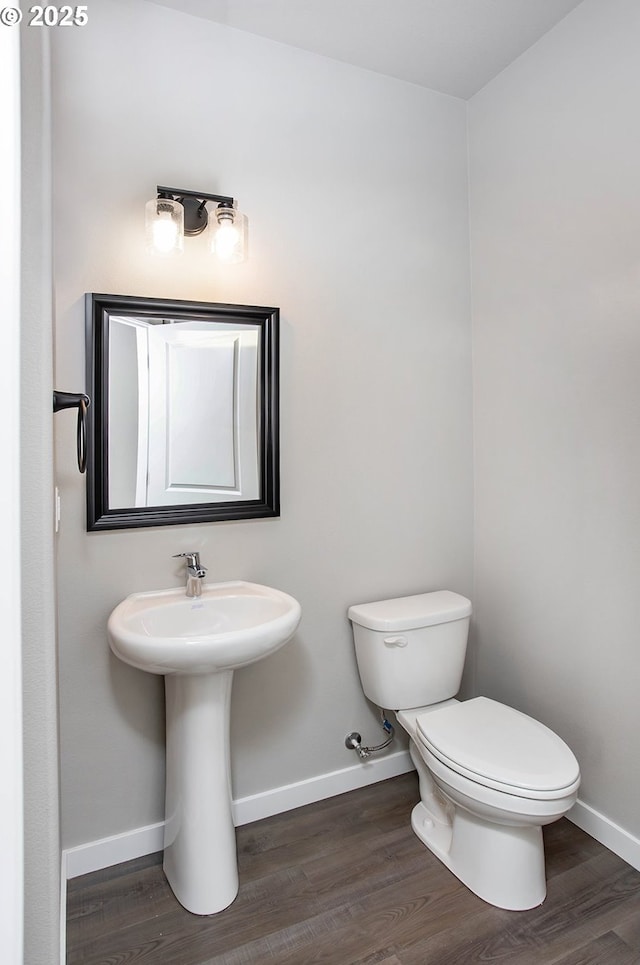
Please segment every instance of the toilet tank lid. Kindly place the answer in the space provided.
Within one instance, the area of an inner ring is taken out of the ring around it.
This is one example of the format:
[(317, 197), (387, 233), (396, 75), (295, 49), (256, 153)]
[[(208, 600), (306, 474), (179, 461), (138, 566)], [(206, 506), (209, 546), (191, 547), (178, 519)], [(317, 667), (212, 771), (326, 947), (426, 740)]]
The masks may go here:
[(410, 596), (352, 606), (348, 609), (348, 617), (351, 621), (369, 629), (384, 631), (396, 631), (413, 629), (445, 623), (469, 617), (472, 609), (471, 602), (466, 598), (447, 589)]

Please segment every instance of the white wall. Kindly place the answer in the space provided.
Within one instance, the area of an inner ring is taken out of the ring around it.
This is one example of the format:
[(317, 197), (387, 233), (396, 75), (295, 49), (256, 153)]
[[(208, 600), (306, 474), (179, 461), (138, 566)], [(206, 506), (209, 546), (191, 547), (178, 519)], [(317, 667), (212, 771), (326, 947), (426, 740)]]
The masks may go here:
[[(3, 528), (3, 553), (0, 559), (0, 605), (3, 615), (3, 639), (0, 654), (0, 726), (3, 744), (3, 792), (0, 796), (0, 823), (13, 831), (3, 846), (3, 860), (0, 866), (0, 931), (2, 935), (3, 953), (7, 965), (20, 965), (23, 961), (24, 860), (23, 853), (23, 764), (22, 673), (20, 571), (15, 561), (20, 558), (20, 512), (6, 518)], [(20, 343), (20, 106), (20, 55), (19, 34), (14, 31), (0, 31), (0, 122), (7, 147), (0, 155), (0, 180), (4, 186), (8, 200), (0, 227), (0, 315), (3, 319), (3, 351), (0, 357), (0, 380), (5, 392), (5, 405), (0, 427), (0, 448), (4, 455), (4, 470), (0, 476), (0, 499), (3, 505), (20, 507), (20, 478), (18, 469), (20, 448), (20, 380), (19, 375)]]
[(22, 232), (21, 345), (21, 464), (21, 553), (24, 738), (25, 922), (24, 962), (30, 965), (49, 965), (59, 959), (60, 935), (60, 839), (57, 674), (53, 509), (52, 318), (50, 64), (48, 37), (43, 31), (22, 30), (21, 35)]
[[(471, 595), (471, 411), (465, 103), (152, 5), (103, 0), (83, 29), (54, 32), (55, 243), (57, 386), (71, 391), (84, 386), (83, 292), (92, 291), (278, 305), (282, 313), (282, 514), (281, 519), (89, 534), (84, 529), (84, 483), (75, 470), (73, 419), (57, 421), (57, 459), (63, 518), (59, 546), (60, 665), (64, 842), (67, 847), (154, 821), (163, 817), (163, 704), (161, 681), (118, 663), (108, 652), (105, 621), (116, 602), (132, 591), (180, 584), (182, 577), (172, 553), (198, 548), (213, 580), (240, 578), (271, 583), (300, 599), (304, 618), (295, 640), (271, 659), (237, 673), (234, 686), (232, 732), (235, 795), (247, 795), (357, 763), (343, 745), (344, 735), (357, 727), (368, 742), (381, 735), (360, 690), (346, 610), (351, 603), (446, 586)], [(193, 239), (180, 262), (167, 266), (144, 255), (143, 208), (158, 182), (235, 195), (250, 218), (250, 261), (232, 269), (215, 268)]]
[(573, 746), (583, 770), (582, 800), (636, 837), (640, 836), (640, 736), (637, 711), (640, 656), (637, 601), (640, 572), (640, 135), (637, 121), (640, 84), (640, 7), (636, 0), (587, 0), (470, 102), (471, 213), (474, 357), (476, 599), (479, 689), (535, 715), (557, 730)]

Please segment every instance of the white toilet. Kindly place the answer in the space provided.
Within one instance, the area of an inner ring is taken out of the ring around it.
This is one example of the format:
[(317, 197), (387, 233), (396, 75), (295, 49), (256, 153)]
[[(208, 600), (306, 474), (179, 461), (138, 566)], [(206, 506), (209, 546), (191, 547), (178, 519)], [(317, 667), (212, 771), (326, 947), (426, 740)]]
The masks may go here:
[(550, 729), (530, 717), (484, 696), (461, 702), (453, 699), (459, 688), (464, 664), (471, 608), (470, 600), (450, 591), (439, 591), (349, 607), (348, 615), (353, 625), (357, 662), (365, 695), (379, 707), (396, 712), (397, 719), (410, 736), (410, 753), (419, 775), (421, 801), (412, 812), (412, 828), (423, 843), (473, 892), (491, 904), (508, 910), (525, 910), (540, 904), (546, 896), (546, 885), (542, 826), (561, 818), (575, 803), (580, 780), (579, 764), (569, 747)]

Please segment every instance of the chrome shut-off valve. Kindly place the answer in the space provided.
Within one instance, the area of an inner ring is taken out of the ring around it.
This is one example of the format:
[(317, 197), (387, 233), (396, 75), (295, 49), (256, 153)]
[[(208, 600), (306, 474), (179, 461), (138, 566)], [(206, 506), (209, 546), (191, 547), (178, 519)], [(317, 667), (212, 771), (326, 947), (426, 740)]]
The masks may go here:
[(370, 749), (362, 747), (362, 738), (360, 734), (356, 732), (351, 732), (345, 739), (345, 744), (346, 748), (356, 750), (360, 758), (363, 760), (367, 759), (370, 755)]
[(394, 739), (394, 728), (389, 721), (383, 711), (381, 711), (381, 725), (386, 734), (388, 735), (386, 741), (374, 746), (362, 746), (362, 736), (357, 732), (352, 732), (345, 737), (345, 747), (356, 751), (361, 760), (365, 760), (369, 758), (371, 754), (382, 750), (391, 744)]

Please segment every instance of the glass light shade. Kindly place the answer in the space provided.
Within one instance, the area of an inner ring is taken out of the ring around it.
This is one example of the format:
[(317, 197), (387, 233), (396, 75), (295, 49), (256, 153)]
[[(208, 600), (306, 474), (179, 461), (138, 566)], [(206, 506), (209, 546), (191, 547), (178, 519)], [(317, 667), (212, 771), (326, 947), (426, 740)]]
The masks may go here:
[(147, 202), (145, 211), (146, 219), (146, 248), (149, 253), (165, 255), (173, 253), (182, 253), (184, 238), (184, 209), (180, 202), (165, 198), (158, 198)]
[(247, 256), (247, 220), (245, 216), (232, 207), (218, 206), (209, 221), (209, 226), (210, 249), (222, 263), (238, 263), (244, 261)]

